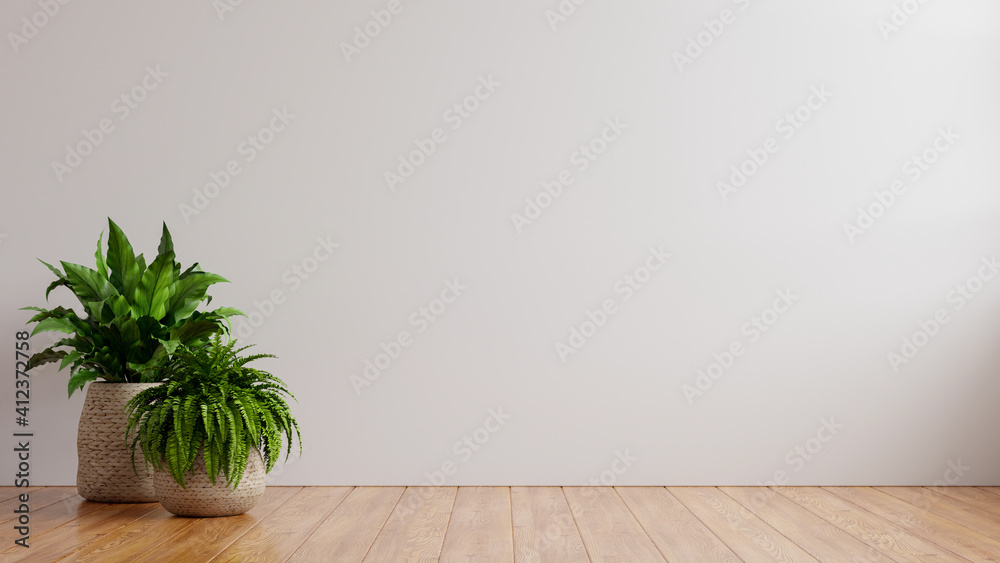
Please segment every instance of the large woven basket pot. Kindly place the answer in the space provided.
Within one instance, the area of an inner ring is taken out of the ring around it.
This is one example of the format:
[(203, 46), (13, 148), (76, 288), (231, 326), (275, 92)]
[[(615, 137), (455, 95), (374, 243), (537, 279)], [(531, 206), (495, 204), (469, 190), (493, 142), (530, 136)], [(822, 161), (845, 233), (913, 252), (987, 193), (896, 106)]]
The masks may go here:
[(260, 452), (254, 447), (250, 452), (245, 472), (236, 490), (226, 484), (226, 477), (220, 473), (214, 486), (210, 481), (204, 463), (203, 452), (199, 452), (194, 461), (193, 468), (185, 477), (186, 488), (182, 488), (173, 478), (169, 471), (155, 471), (153, 479), (157, 498), (166, 510), (178, 516), (195, 517), (216, 517), (242, 514), (254, 507), (264, 493), (266, 472)]
[(131, 461), (131, 453), (126, 436), (127, 419), (124, 409), (127, 402), (140, 392), (158, 384), (152, 383), (122, 383), (92, 382), (88, 387), (78, 429), (78, 460), (77, 487), (79, 495), (90, 501), (113, 503), (139, 503), (156, 501), (152, 477), (145, 467), (141, 451), (137, 446), (135, 470)]

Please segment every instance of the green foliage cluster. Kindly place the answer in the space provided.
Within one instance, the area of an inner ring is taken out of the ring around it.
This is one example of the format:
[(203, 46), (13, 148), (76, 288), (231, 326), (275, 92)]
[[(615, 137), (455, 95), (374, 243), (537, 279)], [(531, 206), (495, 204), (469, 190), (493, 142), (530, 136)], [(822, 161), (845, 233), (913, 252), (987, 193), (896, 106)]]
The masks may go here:
[(96, 269), (61, 261), (62, 271), (42, 261), (57, 277), (46, 290), (46, 300), (52, 290), (61, 286), (69, 287), (83, 307), (84, 316), (62, 306), (51, 309), (25, 307), (38, 312), (28, 323), (37, 323), (31, 335), (50, 330), (71, 335), (29, 358), (29, 369), (51, 362), (60, 362), (60, 370), (70, 367), (68, 390), (70, 396), (88, 382), (100, 379), (109, 382), (158, 382), (156, 366), (182, 345), (195, 347), (204, 344), (212, 334), (228, 330), (227, 317), (243, 314), (233, 308), (220, 308), (213, 311), (195, 311), (201, 303), (212, 301), (206, 290), (213, 284), (228, 281), (221, 276), (201, 271), (196, 263), (184, 271), (176, 260), (171, 236), (164, 223), (157, 256), (148, 267), (142, 254), (137, 256), (122, 230), (109, 218), (108, 254), (103, 256), (102, 234), (97, 243)]
[(137, 443), (141, 446), (146, 464), (159, 471), (168, 470), (178, 484), (185, 487), (184, 476), (191, 470), (197, 454), (203, 450), (206, 470), (213, 485), (221, 472), (226, 476), (227, 484), (235, 489), (241, 480), (252, 447), (259, 449), (269, 472), (282, 451), (283, 435), (287, 436), (286, 460), (291, 451), (293, 431), (302, 449), (298, 426), (283, 395), (293, 398), (280, 379), (264, 371), (247, 367), (248, 362), (274, 355), (262, 354), (243, 357), (239, 355), (247, 346), (237, 349), (235, 339), (224, 343), (220, 335), (215, 335), (208, 344), (200, 347), (178, 346), (168, 361), (158, 367), (166, 382), (141, 392), (128, 403), (126, 409), (129, 419), (127, 434), (131, 439), (133, 467)]

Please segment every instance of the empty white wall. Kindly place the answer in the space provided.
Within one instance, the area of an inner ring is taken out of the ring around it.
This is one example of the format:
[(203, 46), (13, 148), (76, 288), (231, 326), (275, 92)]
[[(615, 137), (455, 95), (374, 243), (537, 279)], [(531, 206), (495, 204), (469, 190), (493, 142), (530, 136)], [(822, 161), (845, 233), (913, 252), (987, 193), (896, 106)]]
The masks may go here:
[[(285, 379), (300, 400), (294, 411), (305, 432), (305, 455), (274, 470), (273, 484), (590, 484), (849, 484), (1000, 484), (999, 278), (990, 266), (999, 244), (1000, 6), (987, 0), (818, 2), (797, 0), (465, 2), (452, 1), (244, 2), (225, 12), (223, 2), (71, 2), (54, 9), (43, 0), (0, 4), (3, 190), (0, 247), (3, 316), (0, 418), (3, 479), (13, 478), (13, 337), (30, 315), (16, 308), (40, 303), (51, 275), (35, 258), (92, 264), (95, 241), (111, 215), (146, 255), (155, 254), (161, 220), (173, 230), (179, 260), (229, 277), (212, 302), (258, 313), (236, 333), (281, 358), (259, 364)], [(32, 376), (33, 485), (74, 483), (75, 439), (82, 394), (65, 399), (66, 375), (47, 365)], [(402, 333), (407, 346), (357, 393), (352, 380)], [(435, 149), (410, 171), (399, 163), (428, 138)], [(590, 335), (574, 353), (558, 352), (576, 327)], [(53, 170), (80, 143), (86, 154), (72, 170)], [(108, 130), (90, 152), (84, 132), (102, 126)], [(613, 312), (599, 328), (585, 325), (604, 305)], [(751, 172), (743, 185), (726, 188), (735, 167)], [(229, 185), (217, 191), (207, 184), (229, 166)], [(905, 337), (924, 345), (901, 364)], [(253, 135), (272, 141), (259, 150), (244, 142)], [(960, 296), (959, 285), (978, 289), (972, 300)], [(401, 182), (386, 181), (386, 172), (409, 173)], [(593, 142), (594, 161), (577, 152)]]

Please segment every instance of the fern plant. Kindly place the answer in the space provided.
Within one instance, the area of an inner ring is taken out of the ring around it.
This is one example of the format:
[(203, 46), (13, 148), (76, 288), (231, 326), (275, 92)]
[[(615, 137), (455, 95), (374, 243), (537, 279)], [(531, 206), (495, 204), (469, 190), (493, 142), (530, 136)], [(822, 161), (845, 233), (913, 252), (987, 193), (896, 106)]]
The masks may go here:
[(191, 469), (200, 450), (210, 480), (214, 485), (220, 473), (225, 475), (227, 484), (235, 489), (241, 480), (252, 448), (259, 449), (268, 473), (280, 456), (284, 436), (288, 438), (285, 459), (291, 454), (293, 431), (302, 451), (299, 428), (284, 397), (294, 398), (280, 379), (270, 373), (246, 366), (254, 360), (276, 357), (269, 354), (239, 356), (248, 346), (236, 349), (236, 339), (225, 341), (217, 334), (202, 347), (178, 346), (168, 361), (158, 368), (165, 382), (141, 392), (126, 405), (126, 412), (129, 418), (127, 429), (134, 468), (136, 446), (140, 444), (145, 463), (158, 471), (168, 471), (179, 485), (186, 488), (184, 477)]
[(70, 396), (88, 382), (100, 379), (110, 382), (156, 382), (155, 366), (182, 344), (193, 346), (204, 344), (210, 335), (228, 330), (227, 317), (244, 314), (233, 308), (220, 308), (213, 311), (195, 311), (202, 302), (211, 302), (206, 290), (213, 284), (228, 281), (221, 276), (201, 271), (196, 263), (183, 271), (176, 260), (171, 236), (164, 223), (156, 258), (147, 266), (142, 253), (137, 256), (123, 231), (109, 217), (108, 254), (103, 251), (103, 232), (97, 243), (96, 270), (77, 264), (61, 262), (64, 271), (42, 261), (57, 277), (46, 290), (46, 300), (53, 289), (64, 285), (72, 291), (83, 307), (83, 314), (61, 306), (51, 309), (24, 307), (39, 312), (27, 322), (36, 324), (31, 334), (50, 331), (62, 332), (69, 335), (29, 358), (28, 369), (51, 362), (60, 362), (59, 370), (70, 367), (68, 390)]

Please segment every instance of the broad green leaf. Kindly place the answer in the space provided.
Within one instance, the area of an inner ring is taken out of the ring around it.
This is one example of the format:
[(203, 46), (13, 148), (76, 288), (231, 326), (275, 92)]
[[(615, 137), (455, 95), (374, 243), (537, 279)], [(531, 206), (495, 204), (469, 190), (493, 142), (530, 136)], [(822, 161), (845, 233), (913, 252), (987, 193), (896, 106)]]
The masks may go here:
[(48, 363), (59, 361), (68, 353), (62, 350), (55, 350), (52, 346), (40, 352), (36, 353), (29, 358), (28, 365), (29, 370)]
[(174, 292), (167, 307), (167, 314), (172, 315), (175, 322), (182, 321), (190, 316), (204, 299), (208, 288), (213, 284), (227, 281), (224, 277), (213, 274), (200, 272), (178, 280), (175, 286)]
[(155, 319), (147, 315), (145, 315), (134, 319), (144, 337), (147, 335), (157, 335), (162, 332), (165, 332), (164, 329), (157, 319)]
[(118, 328), (113, 326), (104, 331), (104, 344), (95, 347), (92, 353), (92, 363), (102, 366), (105, 372), (101, 377), (110, 382), (132, 382), (136, 375), (127, 369), (127, 364), (123, 362), (124, 348)]
[(171, 332), (170, 339), (175, 340), (183, 344), (190, 344), (201, 339), (207, 338), (221, 330), (221, 325), (219, 321), (213, 320), (200, 320), (190, 320), (186, 323)]
[(134, 321), (139, 334), (129, 356), (133, 362), (138, 364), (133, 368), (141, 373), (143, 382), (148, 379), (146, 371), (151, 369), (166, 352), (161, 345), (160, 339), (165, 333), (162, 326), (149, 316), (144, 316)]
[(72, 314), (67, 316), (67, 317), (74, 325), (77, 329), (77, 335), (85, 339), (89, 338), (97, 325), (97, 324), (93, 319), (85, 318), (82, 319), (76, 315), (76, 313), (71, 311)]
[(132, 308), (127, 299), (120, 295), (116, 295), (108, 298), (105, 302), (116, 317), (125, 316), (130, 314)]
[(177, 348), (181, 343), (179, 340), (173, 339), (163, 339), (158, 341), (167, 354), (173, 354)]
[(91, 318), (100, 324), (106, 324), (112, 321), (115, 317), (109, 306), (105, 307), (105, 301), (93, 301), (85, 303), (85, 309)]
[(73, 350), (65, 355), (60, 365), (59, 369), (60, 371), (64, 369), (68, 366), (72, 364), (76, 361), (82, 358), (82, 353), (76, 350)]
[(41, 320), (54, 317), (59, 318), (64, 318), (70, 316), (76, 317), (75, 312), (71, 309), (67, 309), (61, 306), (59, 306), (50, 310), (36, 307), (24, 307), (19, 310), (30, 310), (39, 311), (39, 313), (33, 316), (28, 322), (29, 323), (39, 322)]
[(49, 317), (39, 321), (31, 333), (31, 337), (42, 332), (53, 332), (74, 333), (77, 329), (72, 322), (67, 318)]
[(174, 255), (174, 249), (171, 236), (165, 222), (164, 221), (162, 228), (161, 240), (158, 246), (158, 257), (166, 254)]
[(63, 273), (50, 264), (39, 259), (39, 261), (47, 267), (52, 273), (56, 275), (57, 279), (48, 286), (45, 293), (46, 300), (48, 300), (49, 295), (53, 289), (62, 286), (69, 286), (69, 281)]
[(186, 270), (180, 274), (179, 279), (183, 279), (191, 275), (195, 274), (204, 273), (199, 268), (199, 263), (195, 262)]
[(107, 263), (110, 273), (110, 282), (122, 296), (131, 301), (136, 287), (139, 282), (144, 267), (140, 269), (141, 264), (137, 261), (133, 249), (126, 236), (116, 224), (109, 218), (109, 230)]
[(100, 373), (92, 370), (79, 370), (70, 377), (68, 385), (68, 395), (71, 397), (76, 390), (82, 390), (86, 383), (102, 377)]
[(135, 291), (134, 302), (135, 314), (140, 315), (148, 315), (156, 319), (160, 319), (166, 316), (166, 306), (172, 296), (175, 281), (174, 258), (172, 251), (157, 257), (144, 273)]
[(107, 279), (103, 277), (95, 270), (82, 266), (65, 262), (61, 262), (66, 271), (72, 289), (81, 303), (85, 304), (98, 301), (102, 302), (112, 296), (119, 295), (118, 291)]
[(103, 238), (103, 231), (101, 232), (97, 245), (97, 249), (95, 254), (97, 269), (102, 278), (108, 278), (108, 273), (107, 266), (103, 252), (103, 246), (102, 242)]
[(45, 295), (47, 301), (48, 299), (49, 295), (53, 289), (61, 286), (65, 286), (69, 287), (69, 282), (66, 278), (61, 278), (50, 283), (46, 290)]
[(147, 360), (142, 355), (140, 330), (137, 324), (133, 319), (126, 317), (120, 317), (114, 321), (119, 330), (121, 339), (120, 350), (120, 355), (124, 357), (127, 362), (142, 362)]
[(213, 314), (223, 318), (227, 318), (233, 316), (247, 316), (241, 310), (233, 308), (227, 307), (221, 307), (223, 308), (218, 308), (210, 312), (210, 314)]
[(68, 346), (80, 351), (85, 354), (87, 354), (92, 350), (93, 346), (89, 338), (86, 334), (77, 333), (77, 334), (70, 338), (66, 338), (62, 339), (53, 345), (53, 347)]
[(46, 262), (39, 259), (39, 261), (55, 274), (58, 279), (65, 279), (65, 276), (62, 271), (59, 270), (50, 264)]

